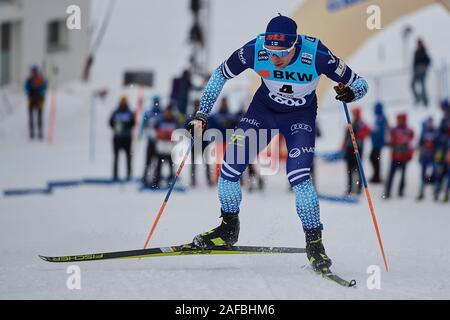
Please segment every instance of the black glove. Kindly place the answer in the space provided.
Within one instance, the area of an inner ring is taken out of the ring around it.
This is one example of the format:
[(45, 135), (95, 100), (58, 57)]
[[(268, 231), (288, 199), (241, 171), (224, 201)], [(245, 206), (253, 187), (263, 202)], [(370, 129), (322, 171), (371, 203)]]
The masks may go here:
[(188, 123), (187, 128), (191, 135), (191, 137), (195, 138), (194, 133), (194, 129), (195, 127), (193, 123), (194, 120), (198, 120), (202, 122), (202, 130), (201, 134), (203, 135), (204, 131), (205, 132), (207, 125), (207, 116), (201, 113), (197, 113), (192, 120)]
[(351, 88), (341, 83), (340, 83), (336, 86), (334, 86), (334, 90), (335, 90), (337, 94), (335, 98), (340, 101), (342, 101), (348, 103), (352, 102), (355, 98), (355, 94)]

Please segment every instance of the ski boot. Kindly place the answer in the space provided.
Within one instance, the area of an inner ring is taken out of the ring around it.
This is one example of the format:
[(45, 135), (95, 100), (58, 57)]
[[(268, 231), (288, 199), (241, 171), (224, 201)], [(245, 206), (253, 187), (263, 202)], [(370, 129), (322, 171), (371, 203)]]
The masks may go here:
[(193, 245), (202, 249), (206, 249), (217, 246), (231, 246), (235, 244), (238, 240), (240, 225), (239, 218), (238, 214), (234, 215), (222, 215), (222, 223), (217, 227), (211, 230), (204, 233), (198, 235), (194, 237), (193, 241)]
[(437, 201), (439, 200), (439, 194), (440, 192), (439, 191), (435, 191), (434, 194), (434, 200)]
[(306, 248), (307, 258), (315, 272), (322, 272), (328, 270), (332, 264), (331, 260), (326, 254), (322, 241), (321, 227), (317, 227), (319, 228), (309, 230), (305, 230)]
[(424, 198), (424, 192), (421, 191), (417, 197), (416, 200), (419, 201), (423, 200)]

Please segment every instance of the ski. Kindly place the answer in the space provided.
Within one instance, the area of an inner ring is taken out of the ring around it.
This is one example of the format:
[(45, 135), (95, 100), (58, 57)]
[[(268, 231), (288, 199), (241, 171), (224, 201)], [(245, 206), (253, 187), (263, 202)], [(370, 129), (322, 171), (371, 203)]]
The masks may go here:
[(323, 277), (323, 278), (336, 283), (344, 287), (356, 287), (356, 282), (355, 280), (351, 280), (349, 281), (345, 280), (339, 276), (335, 274), (329, 269), (328, 268), (320, 271), (317, 271), (315, 272)]
[(66, 256), (56, 256), (52, 257), (39, 255), (40, 258), (48, 262), (72, 262), (93, 261), (113, 259), (120, 259), (141, 258), (167, 256), (194, 255), (211, 254), (217, 255), (218, 254), (273, 254), (296, 253), (304, 253), (307, 251), (303, 248), (281, 247), (255, 246), (219, 246), (203, 249), (196, 247), (191, 244), (184, 244), (184, 245), (143, 249), (100, 253), (95, 253)]
[(318, 271), (314, 270), (309, 266), (304, 266), (304, 269), (307, 269), (311, 271), (325, 279), (336, 283), (344, 287), (351, 287), (356, 288), (356, 281), (354, 280), (347, 281), (334, 273), (328, 268)]

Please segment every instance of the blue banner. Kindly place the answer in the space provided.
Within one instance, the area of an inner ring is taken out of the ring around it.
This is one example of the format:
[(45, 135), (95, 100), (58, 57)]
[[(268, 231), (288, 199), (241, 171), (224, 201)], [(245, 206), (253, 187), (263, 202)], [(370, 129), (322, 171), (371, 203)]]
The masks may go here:
[(341, 10), (348, 7), (362, 2), (366, 1), (368, 0), (328, 0), (328, 2), (327, 7), (329, 11), (336, 11)]

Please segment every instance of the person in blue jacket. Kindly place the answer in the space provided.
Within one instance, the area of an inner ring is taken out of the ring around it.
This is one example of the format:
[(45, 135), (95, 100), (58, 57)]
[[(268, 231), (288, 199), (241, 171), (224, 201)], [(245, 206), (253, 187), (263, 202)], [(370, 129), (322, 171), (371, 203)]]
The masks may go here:
[(425, 121), (422, 126), (422, 131), (419, 140), (419, 160), (421, 167), (421, 179), (419, 195), (418, 194), (417, 200), (422, 200), (424, 197), (424, 192), (426, 184), (430, 183), (432, 175), (428, 175), (429, 168), (433, 169), (434, 159), (435, 159), (436, 149), (438, 138), (438, 131), (434, 125), (433, 117), (428, 117)]
[[(201, 96), (200, 109), (188, 127), (195, 140), (199, 138), (208, 121), (208, 117), (225, 83), (248, 69), (252, 69), (260, 76), (262, 81), (253, 98), (246, 113), (239, 122), (234, 134), (228, 143), (221, 169), (221, 175), (218, 182), (218, 189), (222, 221), (218, 227), (196, 236), (192, 242), (195, 247), (206, 248), (221, 245), (232, 245), (238, 241), (240, 226), (239, 219), (240, 205), (242, 197), (240, 178), (250, 162), (271, 140), (271, 130), (277, 129), (286, 139), (289, 156), (287, 162), (287, 177), (295, 194), (295, 205), (305, 233), (307, 257), (314, 270), (322, 272), (331, 267), (331, 260), (326, 254), (322, 241), (322, 224), (320, 220), (319, 203), (317, 194), (310, 177), (310, 170), (315, 151), (317, 102), (316, 89), (322, 74), (341, 85), (335, 87), (337, 95), (335, 99), (349, 103), (361, 99), (368, 90), (367, 82), (336, 56), (316, 37), (298, 34), (296, 22), (288, 17), (280, 15), (269, 21), (265, 32), (238, 49), (214, 71)], [(252, 142), (251, 134), (256, 131), (257, 140)], [(269, 134), (260, 136), (264, 130), (268, 130)]]
[[(438, 137), (437, 142), (433, 176), (434, 182), (434, 199), (438, 201), (441, 190), (444, 189), (445, 191), (444, 184), (445, 176), (448, 175), (449, 170), (450, 172), (448, 155), (450, 147), (450, 102), (446, 99), (441, 102), (441, 108), (443, 113), (443, 117), (440, 122), (438, 129)], [(447, 200), (448, 198), (448, 192), (447, 194)]]
[(142, 183), (146, 185), (149, 181), (148, 176), (151, 169), (152, 163), (156, 155), (156, 134), (155, 125), (161, 115), (160, 99), (159, 96), (153, 96), (152, 103), (148, 110), (144, 114), (142, 118), (141, 126), (140, 131), (140, 136), (146, 135), (147, 139), (146, 157), (145, 159), (144, 172), (142, 178)]
[(380, 176), (381, 173), (380, 162), (382, 150), (386, 144), (386, 137), (389, 131), (389, 127), (387, 119), (384, 113), (384, 108), (382, 102), (376, 102), (374, 109), (375, 118), (374, 125), (371, 132), (371, 136), (372, 148), (369, 158), (373, 168), (373, 174), (370, 180), (371, 183), (382, 183), (382, 180)]

